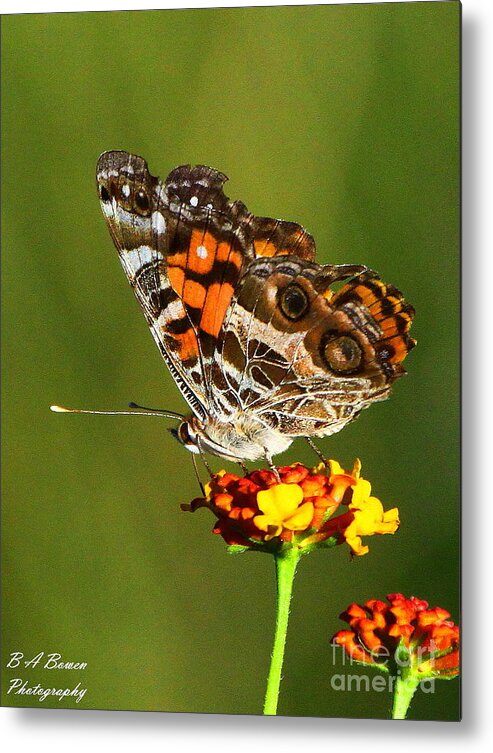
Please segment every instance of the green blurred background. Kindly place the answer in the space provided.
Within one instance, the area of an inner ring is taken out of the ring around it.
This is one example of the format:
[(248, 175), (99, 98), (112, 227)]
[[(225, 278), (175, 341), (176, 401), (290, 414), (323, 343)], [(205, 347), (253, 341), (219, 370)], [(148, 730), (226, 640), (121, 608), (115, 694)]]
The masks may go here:
[[(164, 177), (176, 165), (190, 162), (211, 164), (231, 177), (226, 191), (256, 213), (300, 222), (316, 237), (319, 262), (365, 263), (402, 289), (418, 311), (413, 332), (420, 342), (407, 361), (409, 376), (397, 384), (390, 401), (374, 406), (340, 434), (322, 441), (323, 451), (347, 465), (360, 455), (364, 473), (387, 508), (398, 504), (403, 522), (397, 535), (369, 538), (370, 555), (350, 561), (347, 548), (315, 553), (301, 563), (295, 587), (280, 707), (282, 715), (388, 717), (390, 693), (332, 691), (330, 675), (344, 671), (329, 646), (329, 637), (343, 625), (337, 616), (348, 603), (399, 591), (420, 596), (459, 615), (459, 347), (459, 5), (456, 1), (335, 6), (26, 15), (3, 17), (3, 526), (4, 548), (3, 703), (11, 705), (215, 712), (250, 714), (260, 712), (273, 632), (275, 584), (273, 561), (258, 555), (228, 556), (221, 538), (212, 536), (210, 513), (184, 514), (178, 506), (198, 494), (190, 458), (167, 432), (168, 422), (145, 418), (62, 416), (48, 412), (50, 403), (101, 409), (124, 408), (129, 400), (181, 411), (185, 408), (152, 340), (123, 273), (99, 209), (94, 177), (96, 159), (106, 149), (126, 149), (145, 156), (153, 173)], [(416, 693), (409, 718), (455, 720), (459, 715), (459, 682), (437, 683), (435, 694)], [(85, 672), (4, 669), (10, 651), (63, 653), (63, 659), (88, 662)], [(89, 688), (81, 703), (5, 695), (9, 680), (18, 676), (48, 686)], [(297, 442), (281, 460), (314, 463), (305, 443)]]

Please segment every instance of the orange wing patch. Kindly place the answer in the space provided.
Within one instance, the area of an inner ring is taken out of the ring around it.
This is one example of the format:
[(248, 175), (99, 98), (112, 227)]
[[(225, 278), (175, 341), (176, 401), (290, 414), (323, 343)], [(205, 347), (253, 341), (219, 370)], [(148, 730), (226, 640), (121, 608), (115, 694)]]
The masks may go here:
[(208, 292), (202, 283), (193, 280), (187, 279), (184, 284), (183, 289), (183, 295), (182, 297), (185, 304), (196, 309), (203, 309)]
[(296, 223), (266, 218), (255, 217), (251, 215), (249, 225), (252, 235), (255, 257), (269, 257), (291, 255), (311, 261), (315, 259), (315, 244), (311, 235), (305, 231), (303, 227)]
[(171, 286), (175, 292), (181, 298), (183, 293), (185, 280), (185, 273), (182, 267), (169, 264), (168, 267), (168, 276)]
[(393, 353), (389, 359), (389, 362), (393, 364), (397, 364), (403, 361), (406, 357), (409, 351), (415, 346), (416, 342), (413, 338), (411, 338), (406, 335), (395, 335), (394, 337), (388, 338), (384, 341), (393, 348)]
[(197, 230), (193, 230), (191, 234), (190, 243), (188, 251), (182, 251), (170, 254), (167, 259), (168, 275), (171, 284), (176, 293), (183, 299), (184, 295), (184, 284), (188, 271), (192, 272), (195, 277), (208, 275), (211, 271), (213, 267), (217, 252), (218, 246), (216, 239), (210, 233)]
[(191, 325), (190, 325), (186, 331), (182, 333), (172, 334), (176, 349), (181, 360), (184, 362), (197, 360), (199, 353), (197, 338)]
[(276, 247), (274, 243), (266, 240), (254, 241), (254, 246), (255, 256), (271, 257), (281, 255), (287, 255), (290, 251), (287, 249), (280, 249)]
[[(230, 240), (218, 240), (212, 233), (195, 228), (191, 233), (188, 250), (171, 253), (167, 260), (167, 270), (168, 278), (173, 289), (181, 299), (192, 324), (215, 339), (219, 334), (225, 315), (233, 296), (235, 285), (240, 276), (243, 260), (243, 255), (240, 249), (236, 247), (236, 240), (233, 235)], [(180, 348), (188, 354), (193, 350), (191, 335), (180, 334)], [(198, 350), (196, 341), (193, 349)]]
[(207, 333), (217, 338), (219, 334), (226, 312), (233, 296), (234, 289), (230, 283), (215, 283), (208, 288), (200, 322), (200, 328)]
[(379, 350), (386, 353), (386, 359), (390, 363), (396, 365), (402, 362), (406, 357), (409, 351), (415, 346), (416, 342), (408, 333), (415, 313), (413, 307), (405, 301), (401, 292), (391, 285), (387, 285), (375, 276), (362, 275), (357, 279), (350, 282), (342, 288), (334, 297), (332, 304), (336, 306), (352, 300), (361, 302), (369, 311), (371, 315), (382, 331)]
[[(172, 351), (176, 352), (180, 360), (185, 363), (196, 362), (199, 357), (199, 349), (196, 335), (191, 325), (189, 325), (187, 330), (182, 333), (172, 333), (167, 326), (161, 327), (163, 341), (168, 342)], [(171, 337), (171, 343), (169, 339)]]

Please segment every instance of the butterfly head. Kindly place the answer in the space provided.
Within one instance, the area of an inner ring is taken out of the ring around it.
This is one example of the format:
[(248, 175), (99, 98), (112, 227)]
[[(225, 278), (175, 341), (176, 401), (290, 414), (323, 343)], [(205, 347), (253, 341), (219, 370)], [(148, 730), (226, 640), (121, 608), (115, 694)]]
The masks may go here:
[(200, 440), (199, 438), (203, 433), (203, 425), (193, 416), (192, 416), (181, 421), (178, 427), (174, 427), (169, 430), (172, 435), (187, 449), (194, 454), (199, 454), (200, 452), (199, 444)]
[(202, 422), (195, 416), (191, 416), (181, 421), (178, 427), (170, 429), (171, 434), (188, 450), (194, 454), (210, 453), (217, 456), (230, 460), (238, 460), (242, 458), (242, 454), (236, 454), (233, 448), (229, 446), (227, 438), (222, 436), (224, 433), (224, 425), (219, 436), (214, 430), (215, 421), (209, 419), (207, 423)]

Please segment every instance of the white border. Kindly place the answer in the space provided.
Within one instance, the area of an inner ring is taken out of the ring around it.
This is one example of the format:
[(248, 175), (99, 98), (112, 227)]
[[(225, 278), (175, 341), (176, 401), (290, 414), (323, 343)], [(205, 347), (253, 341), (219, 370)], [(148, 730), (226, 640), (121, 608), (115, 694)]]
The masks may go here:
[[(365, 721), (344, 719), (272, 718), (179, 714), (21, 709), (1, 709), (2, 742), (38, 753), (65, 751), (86, 753), (87, 748), (127, 751), (190, 747), (202, 751), (243, 753), (274, 747), (288, 753), (316, 746), (325, 751), (360, 749), (371, 751), (396, 746), (403, 753), (417, 749), (446, 751), (483, 750), (493, 735), (492, 692), (487, 674), (489, 657), (484, 642), (489, 626), (493, 625), (491, 577), (486, 558), (492, 549), (493, 501), (490, 494), (488, 440), (493, 422), (491, 412), (491, 321), (492, 281), (490, 270), (493, 247), (491, 226), (492, 204), (490, 187), (493, 174), (492, 146), (493, 128), (491, 97), (493, 76), (493, 4), (488, 0), (463, 0), (463, 166), (463, 319), (463, 343), (464, 359), (463, 388), (464, 560), (463, 619), (469, 627), (465, 657), (464, 686), (464, 719), (461, 723)], [(29, 2), (2, 0), (2, 13), (193, 7), (241, 6), (246, 2), (110, 2)], [(302, 2), (264, 2), (256, 0), (253, 5), (298, 5)]]
[[(345, 4), (368, 4), (368, 0), (354, 0), (349, 3), (338, 0), (334, 0), (330, 3), (316, 2), (303, 2), (303, 0), (286, 0), (282, 3), (277, 0), (253, 0), (249, 2), (245, 0), (220, 0), (216, 2), (205, 0), (172, 0), (157, 2), (152, 0), (137, 2), (131, 2), (123, 0), (88, 0), (68, 2), (63, 0), (53, 0), (49, 2), (45, 0), (3, 0), (1, 7), (2, 13), (76, 12), (81, 11), (130, 10), (141, 10), (182, 8), (271, 6)], [(380, 0), (384, 2), (405, 2), (409, 0)], [(465, 5), (473, 4), (480, 5), (472, 0), (465, 0)], [(417, 2), (427, 2), (431, 0), (413, 0)], [(484, 0), (487, 4), (488, 0)]]

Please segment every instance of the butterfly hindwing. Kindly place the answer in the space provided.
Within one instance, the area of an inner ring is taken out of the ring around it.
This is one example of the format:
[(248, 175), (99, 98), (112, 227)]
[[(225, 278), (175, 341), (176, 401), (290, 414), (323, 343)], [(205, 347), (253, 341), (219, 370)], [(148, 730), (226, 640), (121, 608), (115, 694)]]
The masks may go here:
[(326, 281), (340, 279), (341, 273), (337, 267), (323, 266), (295, 257), (258, 259), (252, 263), (243, 279), (219, 342), (217, 357), (221, 373), (227, 375), (226, 386), (217, 383), (218, 393), (222, 388), (225, 403), (233, 395), (243, 410), (253, 412), (279, 427), (283, 433), (294, 435), (330, 434), (338, 430), (371, 402), (385, 398), (393, 381), (404, 372), (401, 362), (415, 343), (407, 334), (414, 312), (396, 289), (381, 282), (375, 273), (365, 272), (358, 275), (335, 293)]

